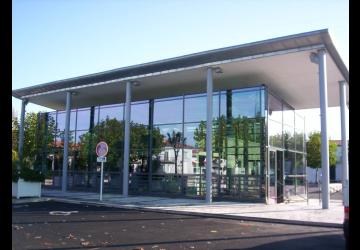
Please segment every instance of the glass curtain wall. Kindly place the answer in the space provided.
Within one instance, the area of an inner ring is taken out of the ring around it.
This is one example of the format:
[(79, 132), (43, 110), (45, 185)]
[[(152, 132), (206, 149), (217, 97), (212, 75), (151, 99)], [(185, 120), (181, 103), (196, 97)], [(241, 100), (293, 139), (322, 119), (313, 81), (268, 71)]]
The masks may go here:
[[(131, 130), (129, 178), (129, 191), (133, 193), (166, 193), (174, 195), (205, 196), (206, 134), (206, 93), (136, 102), (131, 103)], [(265, 160), (265, 86), (213, 92), (213, 193), (215, 198), (245, 199), (265, 199), (265, 181), (264, 176)], [(104, 177), (104, 191), (112, 191), (121, 192), (122, 183), (124, 130), (124, 104), (98, 106), (82, 109), (71, 110), (69, 156), (69, 179), (69, 188), (99, 189), (99, 165), (96, 161), (95, 146), (101, 140), (108, 142), (109, 148)], [(48, 133), (53, 135), (53, 140), (46, 144), (47, 171), (57, 172), (58, 179), (53, 178), (53, 185), (60, 187), (60, 178), (62, 167), (63, 142), (65, 125), (65, 111), (46, 113)]]
[[(276, 154), (282, 154), (281, 159), (284, 159), (282, 164), (277, 164), (277, 167), (284, 168), (279, 172), (284, 174), (284, 182), (278, 178), (276, 182), (278, 186), (282, 181), (283, 189), (283, 193), (285, 200), (289, 200), (297, 198), (306, 198), (306, 168), (305, 159), (306, 155), (305, 148), (305, 137), (304, 118), (295, 112), (293, 108), (284, 101), (274, 95), (270, 92), (268, 92), (268, 139), (269, 151), (276, 151)], [(271, 178), (275, 178), (275, 168), (268, 168), (268, 176)], [(268, 185), (269, 195), (274, 193), (275, 186)]]

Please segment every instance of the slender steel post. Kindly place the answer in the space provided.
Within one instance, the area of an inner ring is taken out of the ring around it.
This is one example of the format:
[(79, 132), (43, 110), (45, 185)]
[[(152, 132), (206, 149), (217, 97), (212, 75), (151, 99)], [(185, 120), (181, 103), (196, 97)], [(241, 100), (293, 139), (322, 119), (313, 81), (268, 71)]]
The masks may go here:
[(207, 112), (206, 133), (206, 202), (211, 204), (212, 200), (212, 126), (213, 106), (212, 102), (213, 94), (213, 81), (212, 68), (208, 68), (207, 71)]
[(21, 115), (20, 119), (19, 134), (18, 151), (19, 162), (21, 162), (17, 165), (17, 169), (19, 170), (21, 166), (21, 163), (23, 159), (23, 154), (24, 136), (24, 126), (25, 118), (26, 106), (28, 102), (28, 100), (27, 99), (23, 99), (22, 102)]
[(66, 113), (65, 124), (64, 143), (63, 161), (62, 178), (62, 192), (66, 192), (67, 190), (67, 176), (68, 160), (69, 132), (70, 125), (71, 105), (71, 92), (67, 92), (66, 95)]
[(318, 50), (319, 74), (320, 99), (321, 126), (321, 153), (322, 175), (322, 209), (328, 209), (329, 207), (330, 196), (329, 191), (329, 146), (327, 126), (327, 110), (328, 106), (327, 87), (327, 77), (326, 72), (327, 74), (326, 63), (326, 53), (325, 49)]
[(349, 180), (348, 171), (348, 146), (346, 136), (347, 132), (346, 115), (346, 83), (345, 81), (341, 81), (339, 82), (340, 92), (340, 100), (341, 122), (341, 126), (342, 148), (342, 180), (343, 200), (344, 204), (348, 204), (348, 197), (347, 192)]
[(99, 200), (102, 201), (103, 189), (103, 162), (101, 162), (101, 170), (100, 185), (100, 195)]
[(126, 82), (126, 93), (125, 114), (125, 122), (124, 143), (124, 154), (123, 175), (123, 196), (127, 197), (128, 195), (128, 185), (129, 163), (130, 143), (130, 127), (131, 107), (131, 82)]
[(154, 101), (152, 98), (150, 101), (149, 99), (149, 133), (148, 156), (148, 178), (149, 192), (152, 192), (152, 167), (153, 141), (153, 127)]

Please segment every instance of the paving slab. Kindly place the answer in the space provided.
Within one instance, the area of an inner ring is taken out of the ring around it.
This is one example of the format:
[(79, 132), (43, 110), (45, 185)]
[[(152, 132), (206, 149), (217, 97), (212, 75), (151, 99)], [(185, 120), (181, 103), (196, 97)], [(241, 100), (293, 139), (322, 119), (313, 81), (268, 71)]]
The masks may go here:
[(103, 200), (99, 202), (99, 194), (86, 192), (68, 192), (64, 193), (57, 190), (43, 190), (42, 194), (43, 199), (50, 198), (54, 200), (76, 202), (86, 202), (94, 204), (134, 209), (143, 209), (153, 211), (159, 211), (172, 213), (195, 214), (205, 216), (213, 216), (223, 218), (229, 218), (259, 221), (286, 223), (294, 224), (341, 227), (344, 220), (343, 205), (341, 200), (330, 200), (330, 209), (322, 209), (321, 204), (318, 199), (310, 199), (307, 201), (300, 201), (287, 203), (275, 204), (252, 203), (246, 202), (214, 202), (208, 205), (204, 200), (192, 199), (186, 199), (146, 196), (130, 196), (126, 197), (116, 194), (103, 194)]

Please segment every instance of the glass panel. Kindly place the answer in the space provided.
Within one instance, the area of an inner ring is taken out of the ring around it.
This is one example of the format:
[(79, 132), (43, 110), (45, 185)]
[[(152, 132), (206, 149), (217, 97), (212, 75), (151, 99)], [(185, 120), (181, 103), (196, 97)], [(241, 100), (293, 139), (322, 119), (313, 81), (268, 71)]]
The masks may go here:
[(90, 109), (85, 109), (87, 110), (79, 110), (77, 114), (77, 130), (82, 130), (89, 129), (90, 125)]
[(206, 157), (205, 147), (206, 133), (206, 128), (205, 121), (201, 123), (193, 123), (184, 125), (185, 148), (186, 152), (188, 151), (187, 156), (188, 154), (188, 159), (184, 159), (184, 172), (191, 174), (196, 173), (202, 173), (204, 169), (205, 163), (204, 161)]
[(183, 100), (182, 98), (180, 99), (161, 101), (155, 101), (154, 106), (154, 124), (163, 124), (176, 123), (180, 123), (182, 122), (183, 112)]
[(200, 96), (202, 97), (185, 98), (185, 122), (195, 122), (204, 121), (206, 120), (207, 104), (207, 100), (206, 96)]
[(258, 88), (257, 90), (253, 90), (251, 91), (247, 90), (241, 91), (234, 91), (232, 95), (232, 116), (233, 118), (240, 117), (244, 117), (250, 118), (254, 117), (261, 116), (263, 115), (263, 111), (261, 109), (261, 103), (260, 92)]
[[(64, 112), (58, 112), (57, 123), (57, 128), (62, 131), (65, 130), (65, 125), (66, 113)], [(70, 130), (75, 130), (76, 116), (76, 111), (71, 111), (70, 116)]]
[(162, 141), (153, 146), (153, 173), (163, 173), (167, 174), (172, 173), (181, 173), (181, 162), (182, 158), (180, 157), (182, 145), (182, 124), (177, 124), (173, 125), (163, 125), (154, 127), (153, 134), (157, 135), (154, 140), (157, 138)]
[(114, 106), (102, 106), (100, 109), (100, 113), (99, 122), (106, 120), (107, 118), (111, 119), (115, 119), (119, 121), (123, 120), (123, 105), (118, 105)]
[(295, 153), (293, 152), (285, 151), (285, 195), (288, 199), (295, 194), (296, 185), (295, 187), (296, 178), (295, 159)]
[(295, 116), (294, 109), (290, 107), (290, 106), (285, 103), (283, 103), (283, 120), (284, 124), (290, 126), (294, 127), (295, 119), (294, 114)]
[(268, 116), (269, 120), (278, 121), (276, 122), (282, 123), (282, 104), (280, 100), (279, 100), (271, 94), (269, 93), (268, 92), (269, 109)]
[(296, 150), (300, 151), (304, 151), (304, 142), (305, 138), (304, 127), (304, 120), (301, 116), (297, 115), (295, 117), (295, 123), (296, 121), (295, 128), (295, 136)]
[[(105, 120), (102, 119), (99, 123), (94, 129), (94, 145), (96, 145), (99, 141), (103, 140), (107, 143), (109, 147), (109, 151), (107, 157), (107, 162), (106, 164), (110, 171), (115, 171), (122, 170), (123, 162), (123, 144), (124, 124), (122, 120), (116, 120), (120, 117), (116, 111), (119, 111), (119, 107), (112, 108), (108, 108), (100, 111), (107, 115)], [(115, 115), (115, 118), (110, 119), (109, 114)]]
[(276, 199), (276, 182), (275, 184), (276, 178), (276, 171), (275, 173), (276, 165), (276, 154), (274, 151), (270, 151), (269, 154), (270, 154), (269, 161), (269, 198)]
[(290, 149), (294, 150), (295, 148), (295, 142), (294, 131), (294, 127), (289, 126), (284, 124), (283, 129), (284, 141), (284, 145), (285, 149)]
[(148, 125), (149, 121), (149, 103), (143, 103), (141, 104), (132, 104), (131, 107), (131, 121), (135, 123), (146, 125)]
[(272, 146), (282, 148), (283, 146), (282, 126), (281, 123), (269, 119), (268, 124), (269, 141), (269, 145)]
[[(185, 122), (195, 122), (206, 121), (207, 103), (207, 99), (206, 95), (200, 95), (202, 96), (197, 95), (197, 97), (190, 96), (186, 96), (185, 99), (185, 116), (184, 118)], [(217, 119), (219, 115), (219, 95), (214, 93), (213, 98), (213, 119)]]

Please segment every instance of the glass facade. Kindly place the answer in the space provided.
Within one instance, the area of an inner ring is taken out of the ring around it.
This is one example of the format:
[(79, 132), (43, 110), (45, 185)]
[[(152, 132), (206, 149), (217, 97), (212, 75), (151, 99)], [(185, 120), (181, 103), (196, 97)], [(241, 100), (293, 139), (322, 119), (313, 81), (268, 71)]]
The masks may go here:
[[(274, 95), (270, 92), (268, 92), (268, 165), (267, 171), (272, 178), (277, 180), (268, 183), (267, 185), (268, 199), (275, 199), (281, 196), (281, 200), (290, 200), (300, 198), (305, 199), (307, 198), (306, 187), (306, 168), (305, 135), (304, 118), (297, 114), (293, 108), (284, 101)], [(276, 159), (281, 159), (277, 161)]]
[[(304, 151), (304, 134), (303, 119), (295, 113), (291, 107), (267, 92), (265, 85), (256, 87), (218, 91), (213, 93), (213, 162), (212, 175), (214, 199), (249, 200), (265, 201), (268, 188), (267, 172), (268, 167), (267, 156), (267, 147), (281, 149), (284, 154), (284, 163), (285, 182), (297, 187), (296, 191), (290, 188), (289, 193), (301, 193), (304, 182), (299, 176), (303, 176)], [(131, 103), (129, 185), (129, 193), (153, 193), (195, 197), (205, 197), (206, 135), (206, 94), (195, 94), (136, 102)], [(96, 161), (95, 146), (101, 140), (108, 142), (109, 150), (105, 167), (104, 192), (121, 192), (122, 186), (124, 131), (124, 104), (118, 104), (71, 110), (69, 157), (69, 189), (99, 190), (99, 165)], [(51, 140), (43, 145), (46, 149), (40, 158), (45, 160), (42, 166), (53, 173), (52, 185), (60, 187), (61, 180), (63, 141), (65, 125), (65, 111), (45, 113), (46, 132)]]

